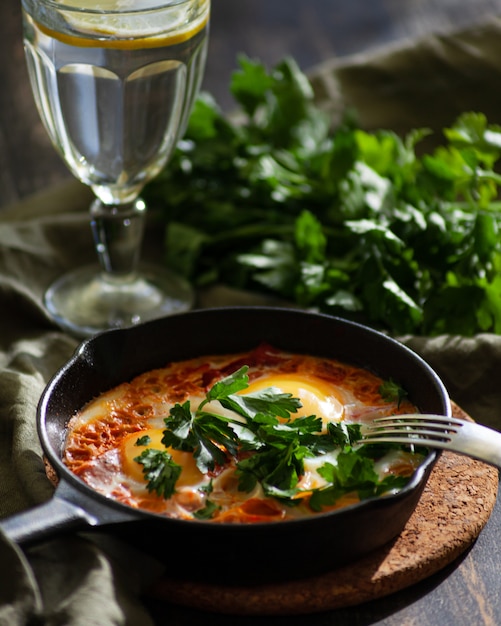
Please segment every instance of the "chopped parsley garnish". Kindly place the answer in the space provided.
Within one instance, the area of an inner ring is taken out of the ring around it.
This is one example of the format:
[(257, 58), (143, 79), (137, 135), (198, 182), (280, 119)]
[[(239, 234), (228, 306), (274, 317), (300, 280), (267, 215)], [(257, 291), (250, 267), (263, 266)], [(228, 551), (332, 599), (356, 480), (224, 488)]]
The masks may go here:
[[(299, 399), (272, 387), (248, 394), (239, 393), (248, 387), (248, 366), (243, 367), (212, 385), (197, 408), (193, 408), (190, 401), (174, 404), (165, 420), (162, 443), (168, 448), (192, 453), (199, 470), (206, 475), (231, 462), (235, 464), (239, 491), (250, 492), (259, 484), (265, 495), (279, 499), (293, 506), (301, 500), (305, 493), (297, 486), (304, 473), (304, 459), (337, 450), (336, 464), (327, 461), (317, 472), (327, 481), (327, 486), (308, 490), (309, 503), (314, 512), (333, 504), (346, 493), (356, 493), (361, 499), (380, 494), (392, 488), (403, 486), (408, 479), (392, 476), (380, 480), (374, 468), (377, 445), (360, 446), (361, 430), (360, 424), (330, 423), (324, 429), (321, 417), (314, 415), (293, 417), (302, 406)], [(149, 490), (168, 498), (174, 493), (176, 481), (182, 469), (167, 451), (147, 449), (135, 460), (142, 464)], [(192, 515), (197, 519), (210, 519), (220, 508), (210, 499), (212, 481), (199, 489), (206, 494), (205, 505)], [(380, 387), (384, 398), (396, 393), (399, 399), (404, 392), (391, 382)], [(223, 416), (215, 411), (217, 403), (227, 410)]]
[(193, 517), (200, 520), (206, 520), (210, 519), (215, 515), (213, 514), (221, 508), (209, 499), (207, 499), (204, 507), (198, 510), (193, 513)]
[(151, 439), (148, 435), (144, 435), (146, 436), (139, 437), (136, 441), (134, 445), (137, 446), (146, 446), (150, 444), (151, 443)]
[(404, 486), (408, 479), (401, 476), (390, 475), (380, 480), (374, 470), (374, 464), (372, 460), (359, 454), (355, 450), (348, 448), (339, 454), (337, 458), (337, 466), (327, 462), (317, 471), (329, 484), (325, 487), (313, 491), (309, 504), (314, 511), (321, 511), (324, 507), (334, 505), (339, 498), (348, 493), (355, 492), (361, 500), (373, 496), (379, 495), (393, 488), (400, 488)]
[(148, 483), (147, 487), (149, 492), (155, 491), (159, 495), (167, 499), (171, 497), (175, 491), (175, 484), (181, 473), (182, 467), (175, 463), (171, 455), (166, 451), (148, 448), (137, 457), (134, 460), (143, 465), (143, 472)]
[(389, 380), (384, 382), (380, 387), (379, 391), (383, 399), (389, 402), (397, 402), (397, 406), (399, 407), (402, 400), (406, 398), (408, 394), (401, 386), (390, 378)]

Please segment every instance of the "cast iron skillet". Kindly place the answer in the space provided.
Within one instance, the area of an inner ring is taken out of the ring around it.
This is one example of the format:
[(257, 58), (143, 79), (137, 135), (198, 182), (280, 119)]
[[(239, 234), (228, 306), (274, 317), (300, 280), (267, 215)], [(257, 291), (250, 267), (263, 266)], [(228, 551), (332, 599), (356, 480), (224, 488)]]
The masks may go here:
[[(287, 351), (330, 357), (368, 368), (386, 379), (393, 378), (407, 390), (410, 398), (422, 412), (449, 415), (451, 410), (447, 392), (436, 374), (420, 357), (396, 341), (363, 326), (325, 315), (296, 310), (265, 307), (231, 307), (196, 311), (172, 316), (127, 329), (108, 331), (82, 343), (70, 361), (59, 370), (43, 392), (38, 409), (38, 430), (43, 449), (59, 478), (59, 484), (52, 499), (43, 505), (8, 519), (0, 525), (10, 538), (21, 544), (37, 541), (63, 531), (99, 528), (113, 533), (175, 566), (176, 575), (246, 582), (303, 576), (324, 571), (357, 558), (391, 541), (400, 533), (416, 505), (437, 457), (437, 452), (431, 452), (406, 488), (396, 495), (371, 499), (334, 512), (319, 514), (307, 519), (247, 525), (215, 524), (209, 522), (175, 520), (136, 510), (108, 499), (94, 491), (66, 469), (61, 460), (67, 422), (72, 415), (95, 396), (147, 370), (164, 366), (169, 362), (207, 354), (237, 352), (253, 348), (263, 341)], [(202, 557), (206, 570), (194, 572), (191, 565)]]

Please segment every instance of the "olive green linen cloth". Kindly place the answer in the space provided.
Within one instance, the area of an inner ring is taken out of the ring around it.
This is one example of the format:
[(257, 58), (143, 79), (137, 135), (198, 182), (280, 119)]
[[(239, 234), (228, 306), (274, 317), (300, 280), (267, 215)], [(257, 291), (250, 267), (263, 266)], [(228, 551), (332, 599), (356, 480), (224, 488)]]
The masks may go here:
[[(0, 518), (34, 506), (51, 497), (53, 488), (46, 477), (36, 430), (36, 409), (39, 397), (51, 376), (73, 353), (79, 342), (56, 328), (42, 308), (42, 295), (48, 284), (65, 270), (94, 260), (87, 210), (91, 194), (77, 183), (69, 183), (0, 212)], [(443, 127), (464, 110), (484, 111), (495, 122), (501, 114), (501, 22), (494, 20), (483, 26), (456, 35), (432, 38), (342, 62), (328, 62), (314, 73), (313, 82), (319, 99), (336, 114), (345, 106), (356, 106), (366, 128), (392, 127), (401, 132), (417, 126)], [(0, 626), (38, 624), (74, 626), (95, 625), (147, 626), (154, 623), (144, 604), (142, 594), (152, 580), (162, 572), (162, 565), (106, 537), (90, 538), (85, 534), (53, 539), (22, 551), (0, 533)], [(467, 339), (448, 335), (435, 338), (406, 337), (401, 339), (425, 357), (443, 378), (453, 399), (479, 421), (501, 430), (501, 337), (484, 335)], [(222, 287), (200, 294), (198, 306), (261, 302), (252, 295), (237, 293)], [(161, 258), (162, 228), (152, 218), (147, 235), (147, 256)], [(162, 623), (173, 624), (167, 613)]]

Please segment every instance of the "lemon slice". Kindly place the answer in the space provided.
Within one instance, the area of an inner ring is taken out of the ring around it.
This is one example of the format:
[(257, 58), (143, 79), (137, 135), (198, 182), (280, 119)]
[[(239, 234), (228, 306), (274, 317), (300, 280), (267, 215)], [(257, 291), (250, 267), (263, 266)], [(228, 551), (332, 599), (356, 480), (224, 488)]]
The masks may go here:
[(158, 0), (156, 8), (154, 2), (137, 0), (106, 0), (99, 2), (88, 0), (72, 0), (71, 10), (62, 8), (66, 5), (64, 1), (59, 12), (66, 21), (68, 32), (56, 31), (49, 27), (40, 25), (43, 31), (52, 37), (70, 45), (85, 47), (126, 48), (147, 48), (173, 45), (190, 39), (207, 25), (209, 14), (210, 0), (194, 0), (177, 5), (165, 6), (165, 0)]

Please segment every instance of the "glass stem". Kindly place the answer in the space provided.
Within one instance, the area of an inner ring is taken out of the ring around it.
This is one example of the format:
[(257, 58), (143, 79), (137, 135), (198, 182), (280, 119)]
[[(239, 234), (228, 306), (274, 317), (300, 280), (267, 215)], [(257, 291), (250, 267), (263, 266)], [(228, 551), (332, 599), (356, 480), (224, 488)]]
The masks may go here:
[(106, 205), (97, 199), (92, 204), (90, 209), (91, 219), (91, 226), (95, 245), (104, 278), (112, 282), (132, 282), (135, 278), (143, 236), (146, 206), (142, 200), (138, 199), (130, 203), (119, 205)]

